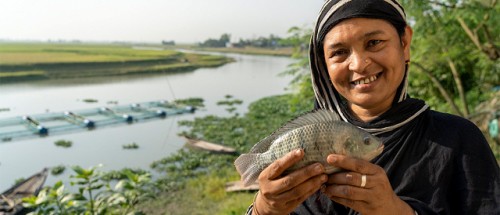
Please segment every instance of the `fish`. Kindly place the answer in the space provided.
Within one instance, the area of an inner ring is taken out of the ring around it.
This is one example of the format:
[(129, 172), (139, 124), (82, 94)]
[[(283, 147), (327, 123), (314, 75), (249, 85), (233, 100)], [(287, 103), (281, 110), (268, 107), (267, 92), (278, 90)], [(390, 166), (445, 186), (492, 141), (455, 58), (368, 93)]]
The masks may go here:
[(338, 154), (363, 159), (369, 161), (382, 153), (384, 147), (383, 143), (380, 139), (356, 126), (341, 120), (338, 114), (329, 110), (318, 110), (308, 112), (284, 124), (270, 135), (260, 141), (253, 146), (248, 153), (242, 154), (233, 162), (245, 187), (255, 182), (262, 171), (273, 162), (290, 152), (299, 149), (304, 150), (304, 158), (289, 168), (284, 173), (286, 174), (313, 163), (321, 163), (325, 168), (326, 175), (341, 171), (341, 169), (328, 164), (326, 160), (327, 156), (331, 154)]

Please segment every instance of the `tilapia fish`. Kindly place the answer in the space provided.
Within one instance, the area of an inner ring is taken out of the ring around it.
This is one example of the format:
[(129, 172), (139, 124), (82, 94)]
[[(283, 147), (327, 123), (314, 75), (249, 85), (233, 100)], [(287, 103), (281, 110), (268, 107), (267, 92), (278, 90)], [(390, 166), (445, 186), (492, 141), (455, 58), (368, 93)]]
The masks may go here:
[(287, 173), (300, 168), (317, 162), (324, 165), (327, 175), (341, 170), (339, 168), (329, 165), (326, 160), (327, 156), (331, 154), (339, 154), (359, 158), (370, 161), (383, 151), (383, 144), (378, 138), (355, 126), (341, 120), (337, 113), (332, 112), (328, 110), (319, 110), (304, 114), (289, 122), (284, 125), (279, 129), (253, 146), (249, 153), (240, 155), (235, 161), (235, 166), (240, 175), (245, 185), (249, 185), (257, 180), (260, 173), (273, 162), (290, 152), (297, 149), (303, 149), (305, 155), (303, 159), (285, 171)]

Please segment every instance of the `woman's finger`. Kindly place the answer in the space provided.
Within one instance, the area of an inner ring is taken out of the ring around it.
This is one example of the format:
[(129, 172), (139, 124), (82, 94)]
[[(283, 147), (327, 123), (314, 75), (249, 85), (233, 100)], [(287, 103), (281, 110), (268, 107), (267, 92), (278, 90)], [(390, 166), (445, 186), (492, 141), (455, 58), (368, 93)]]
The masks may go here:
[(334, 197), (346, 199), (354, 201), (366, 201), (369, 197), (369, 190), (355, 186), (343, 185), (332, 185), (326, 187), (324, 192), (327, 196), (332, 197)]
[(373, 188), (376, 183), (374, 183), (375, 178), (376, 179), (375, 175), (359, 174), (361, 173), (353, 172), (343, 172), (339, 173), (331, 174), (328, 179), (327, 184), (349, 185), (362, 188), (367, 189)]
[(296, 163), (301, 160), (304, 155), (304, 154), (303, 150), (299, 149), (298, 149), (291, 152), (279, 159), (270, 164), (269, 166), (262, 171), (259, 177), (259, 178), (264, 177), (264, 179), (268, 180), (272, 180), (276, 178), (277, 178), (283, 174), (285, 170), (292, 166)]
[(277, 193), (279, 192), (284, 193), (284, 191), (288, 191), (294, 189), (305, 182), (311, 183), (309, 181), (314, 177), (320, 176), (321, 182), (317, 187), (321, 186), (321, 184), (325, 183), (328, 179), (327, 175), (324, 174), (325, 171), (324, 166), (319, 163), (315, 163), (294, 171), (277, 179), (273, 179), (275, 180), (269, 183), (273, 186), (268, 187), (267, 191), (273, 193)]
[(301, 203), (320, 189), (327, 179), (327, 175), (318, 175), (297, 186), (293, 189), (286, 192), (281, 195), (284, 199), (291, 199), (285, 204), (290, 205), (297, 205)]
[(327, 162), (332, 165), (338, 167), (342, 169), (360, 173), (360, 174), (373, 175), (377, 173), (379, 171), (378, 168), (373, 168), (378, 166), (372, 164), (368, 161), (356, 158), (345, 156), (344, 155), (330, 154), (327, 158)]

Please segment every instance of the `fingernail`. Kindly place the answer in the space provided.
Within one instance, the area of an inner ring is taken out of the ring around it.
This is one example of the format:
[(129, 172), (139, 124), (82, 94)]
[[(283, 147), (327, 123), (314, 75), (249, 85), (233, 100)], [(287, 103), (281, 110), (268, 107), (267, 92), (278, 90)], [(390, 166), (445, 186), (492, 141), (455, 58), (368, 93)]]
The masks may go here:
[(296, 155), (301, 155), (301, 149), (297, 149), (295, 152)]
[(334, 163), (338, 160), (336, 156), (332, 155), (329, 155), (327, 159), (331, 162), (329, 163)]
[(314, 166), (316, 172), (320, 173), (323, 172), (323, 166), (320, 164), (316, 164), (315, 168)]

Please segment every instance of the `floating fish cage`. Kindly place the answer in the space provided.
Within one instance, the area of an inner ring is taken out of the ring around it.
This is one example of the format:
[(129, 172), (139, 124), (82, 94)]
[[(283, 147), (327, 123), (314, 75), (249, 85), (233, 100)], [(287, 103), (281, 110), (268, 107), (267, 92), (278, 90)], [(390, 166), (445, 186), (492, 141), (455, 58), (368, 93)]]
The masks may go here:
[(46, 136), (50, 134), (61, 133), (76, 130), (90, 130), (101, 127), (119, 124), (129, 124), (152, 119), (162, 119), (170, 116), (188, 113), (194, 113), (196, 109), (191, 106), (187, 106), (179, 105), (165, 101), (154, 101), (152, 102), (136, 103), (128, 105), (121, 105), (74, 111), (67, 111), (59, 113), (49, 113), (29, 115), (0, 119), (0, 140), (4, 142), (13, 140), (19, 138), (33, 136)]

